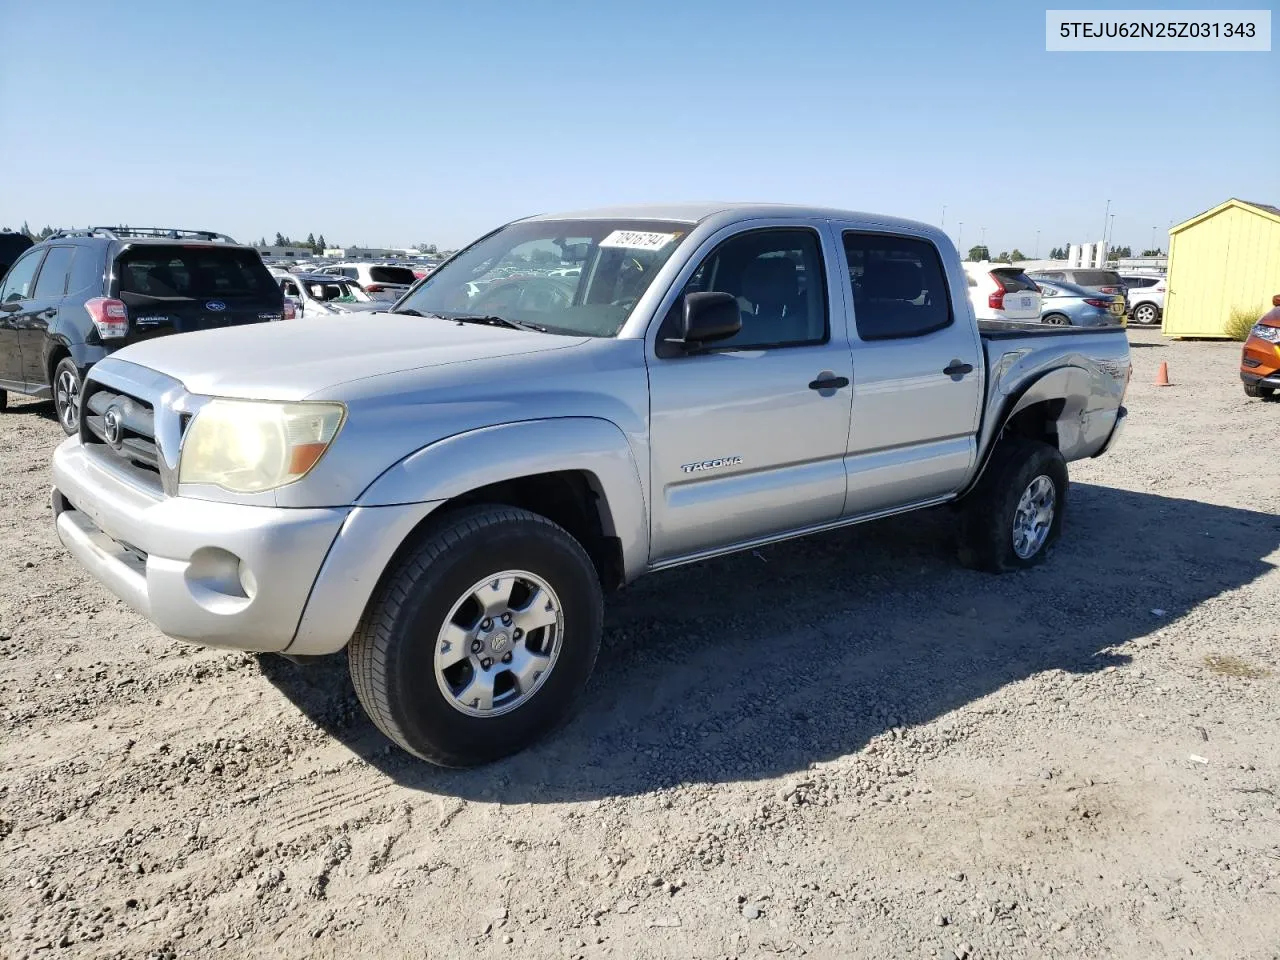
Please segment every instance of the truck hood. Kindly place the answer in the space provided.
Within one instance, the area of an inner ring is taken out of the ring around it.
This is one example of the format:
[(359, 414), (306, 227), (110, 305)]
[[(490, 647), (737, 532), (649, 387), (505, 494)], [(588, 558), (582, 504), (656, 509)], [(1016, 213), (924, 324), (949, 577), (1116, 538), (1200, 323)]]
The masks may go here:
[(210, 396), (281, 400), (300, 400), (345, 382), (423, 368), (536, 353), (577, 346), (589, 338), (536, 333), (475, 324), (462, 324), (437, 318), (373, 312), (270, 322), (162, 337), (126, 347), (112, 356), (176, 378), (192, 393)]

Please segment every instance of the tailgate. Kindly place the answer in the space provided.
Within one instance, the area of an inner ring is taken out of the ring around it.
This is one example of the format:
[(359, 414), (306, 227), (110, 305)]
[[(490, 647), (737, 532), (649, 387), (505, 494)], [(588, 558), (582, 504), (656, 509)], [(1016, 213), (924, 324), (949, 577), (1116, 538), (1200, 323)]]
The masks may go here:
[(213, 244), (168, 244), (138, 243), (122, 249), (113, 266), (115, 295), (127, 305), (129, 320), (129, 342), (175, 333), (205, 330), (282, 319), (283, 294), (255, 252), (251, 249)]
[(1041, 311), (1041, 295), (1038, 287), (1018, 268), (996, 268), (991, 271), (991, 277), (1004, 290), (1002, 312), (1005, 319), (1016, 320), (1039, 320)]

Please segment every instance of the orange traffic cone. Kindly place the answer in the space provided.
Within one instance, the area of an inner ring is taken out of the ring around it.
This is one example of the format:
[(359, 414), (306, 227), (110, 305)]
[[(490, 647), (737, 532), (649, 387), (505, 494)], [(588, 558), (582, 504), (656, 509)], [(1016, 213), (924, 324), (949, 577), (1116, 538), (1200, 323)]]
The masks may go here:
[(1155, 382), (1155, 386), (1162, 387), (1171, 386), (1168, 373), (1168, 365), (1166, 361), (1161, 361)]

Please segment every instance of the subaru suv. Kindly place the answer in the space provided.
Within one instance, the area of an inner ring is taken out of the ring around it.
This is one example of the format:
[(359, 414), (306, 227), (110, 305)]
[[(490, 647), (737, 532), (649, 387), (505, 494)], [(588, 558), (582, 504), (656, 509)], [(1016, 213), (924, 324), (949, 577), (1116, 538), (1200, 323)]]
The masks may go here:
[(284, 319), (292, 310), (255, 250), (216, 232), (162, 228), (98, 227), (57, 233), (20, 254), (0, 283), (0, 412), (7, 406), (7, 391), (53, 399), (58, 420), (68, 435), (79, 430), (81, 386), (86, 372), (96, 362), (123, 345), (170, 334)]

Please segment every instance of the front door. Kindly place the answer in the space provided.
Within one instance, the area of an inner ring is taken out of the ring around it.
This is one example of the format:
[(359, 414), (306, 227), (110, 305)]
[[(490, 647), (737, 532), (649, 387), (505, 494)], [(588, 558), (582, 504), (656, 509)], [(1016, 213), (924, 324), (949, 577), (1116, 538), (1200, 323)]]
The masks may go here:
[(13, 264), (0, 285), (0, 379), (22, 387), (26, 382), (21, 345), (21, 331), (27, 320), (37, 273), (45, 254), (45, 248), (37, 248), (27, 252)]
[(852, 339), (854, 394), (847, 463), (848, 495), (843, 513), (849, 517), (872, 514), (956, 493), (968, 479), (975, 460), (984, 376), (982, 347), (969, 305), (963, 272), (955, 263), (956, 284), (950, 284), (938, 248), (926, 237), (846, 230), (841, 233), (845, 265), (846, 294), (853, 304)]
[(56, 320), (67, 290), (76, 247), (70, 246), (52, 246), (49, 250), (37, 276), (31, 302), (28, 307), (19, 335), (23, 357), (25, 379), (32, 384), (49, 384), (50, 372), (45, 367), (50, 326)]
[(651, 472), (653, 495), (651, 561), (657, 563), (834, 520), (839, 516), (845, 494), (844, 452), (849, 429), (851, 360), (840, 296), (828, 280), (835, 250), (823, 251), (824, 235), (816, 226), (755, 229), (712, 238), (656, 336), (660, 342), (682, 307), (683, 294), (698, 291), (727, 291), (739, 298), (742, 331), (700, 353), (662, 358), (649, 346)]

